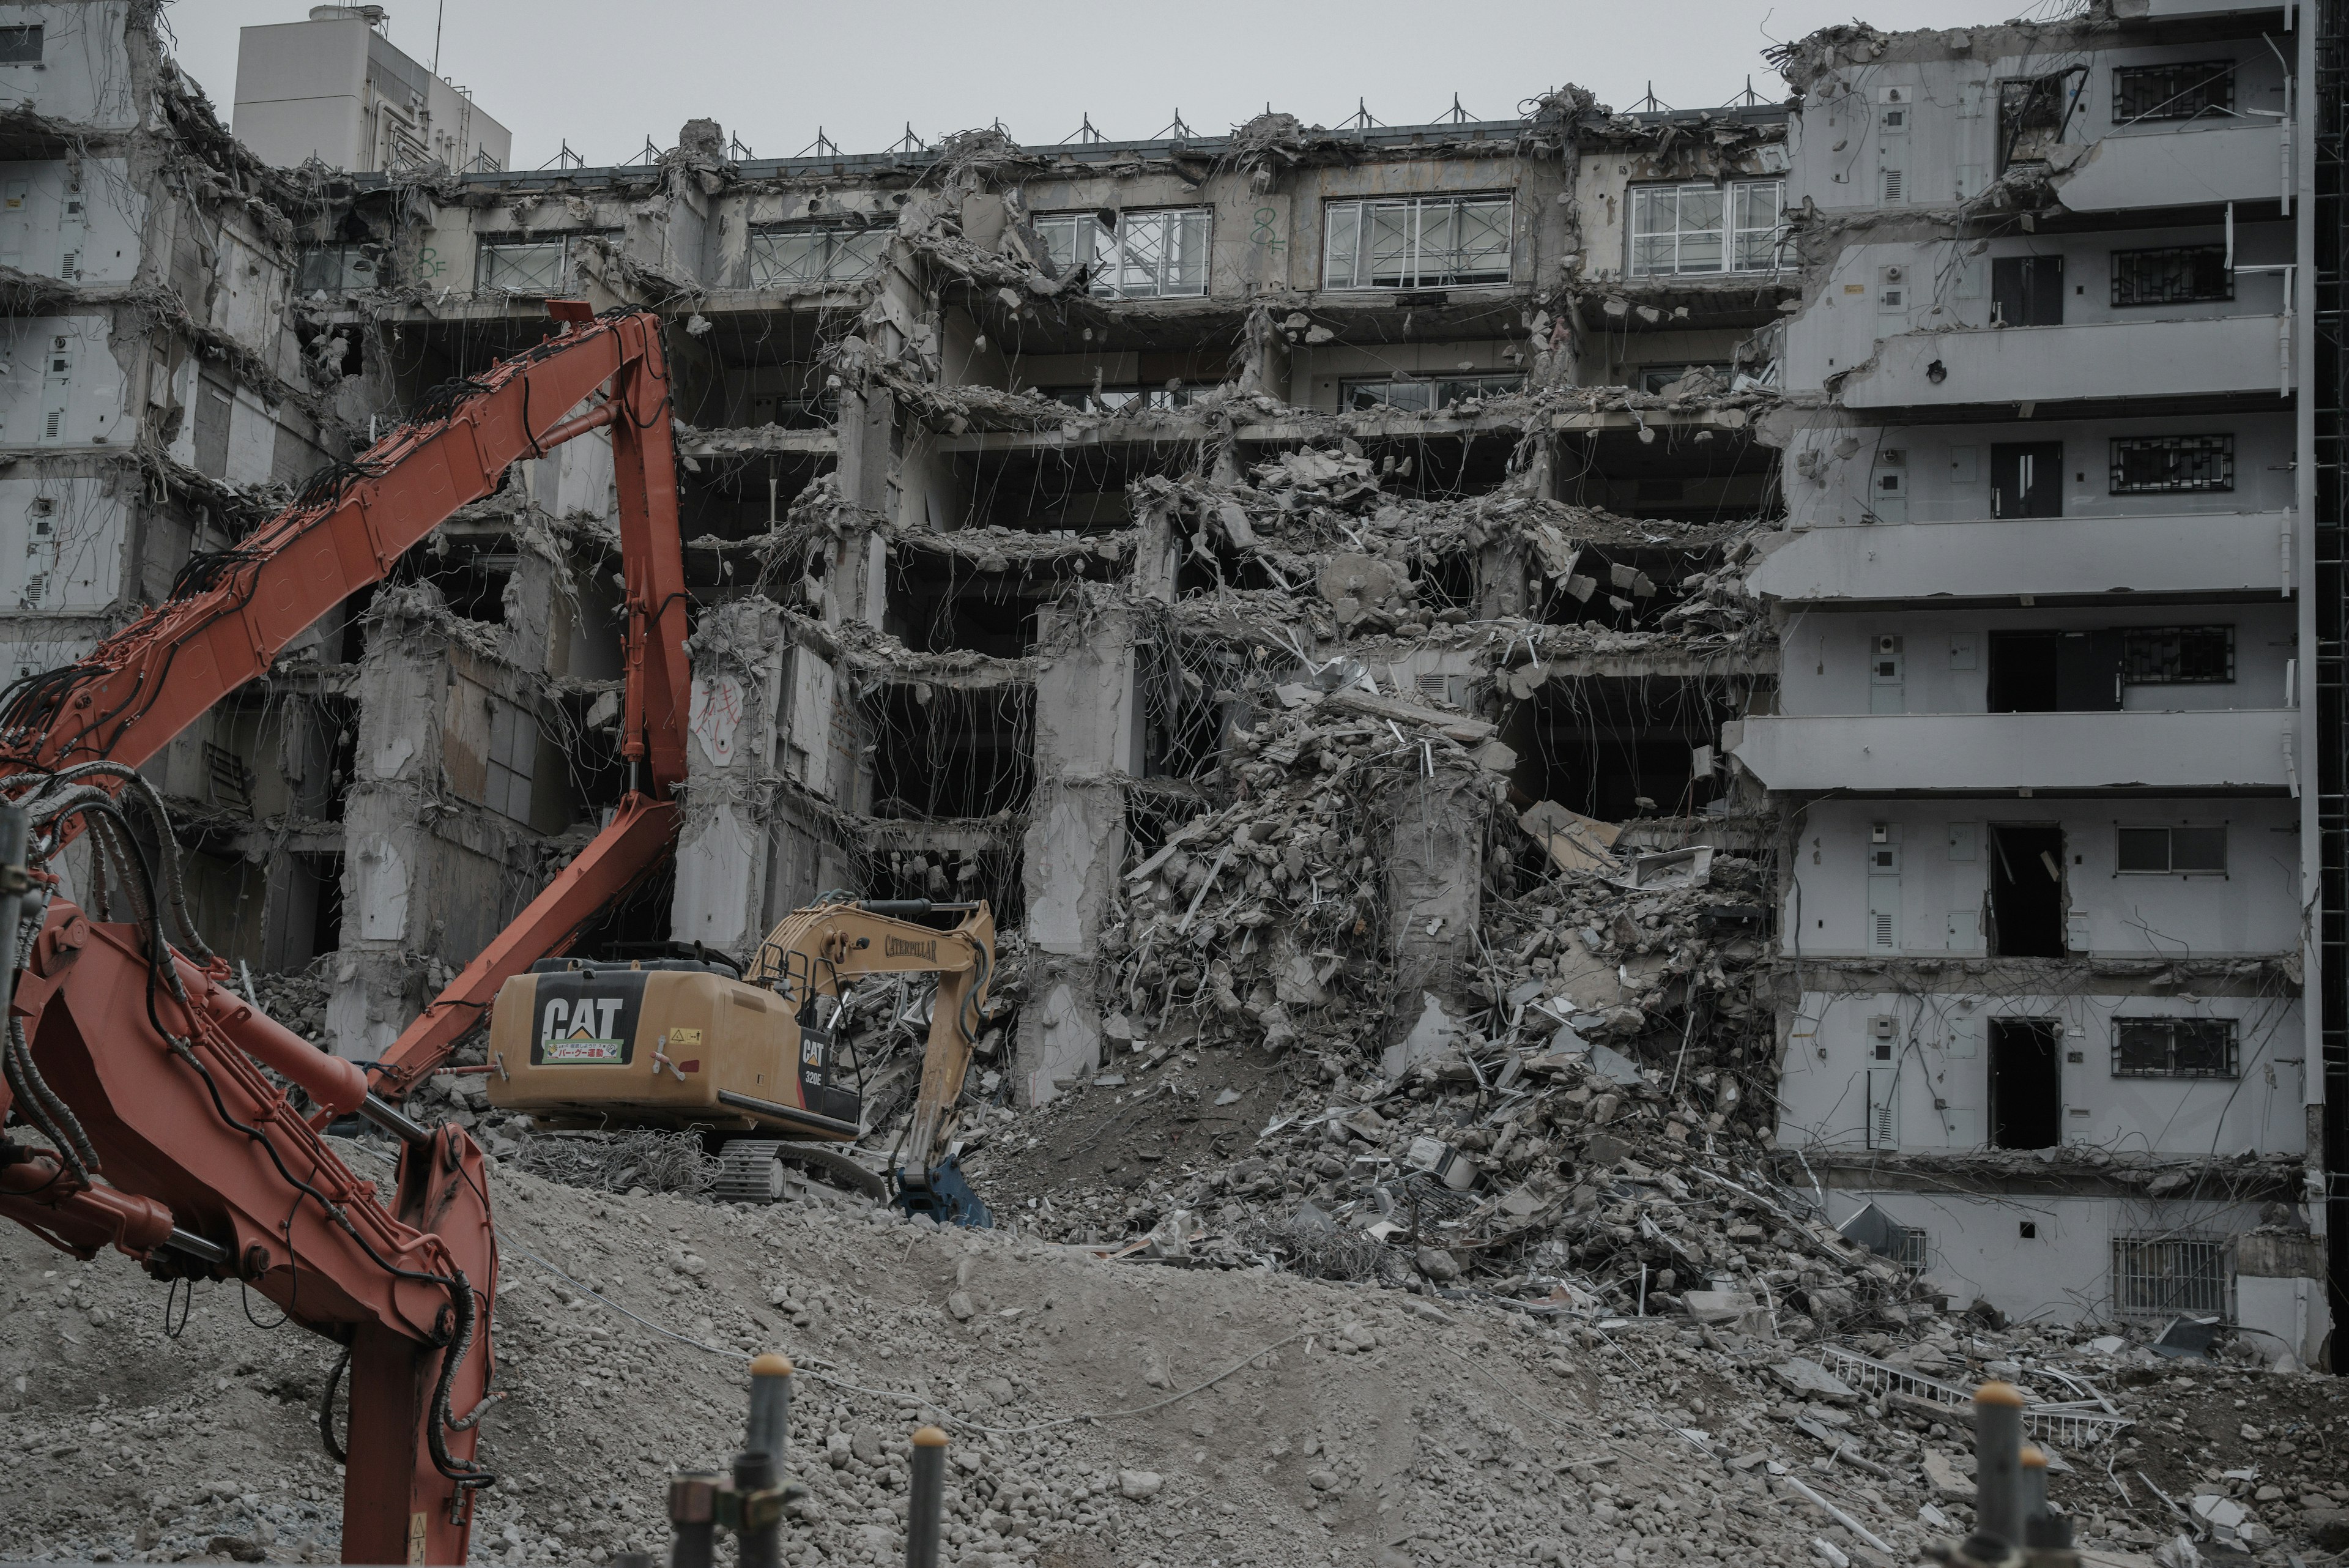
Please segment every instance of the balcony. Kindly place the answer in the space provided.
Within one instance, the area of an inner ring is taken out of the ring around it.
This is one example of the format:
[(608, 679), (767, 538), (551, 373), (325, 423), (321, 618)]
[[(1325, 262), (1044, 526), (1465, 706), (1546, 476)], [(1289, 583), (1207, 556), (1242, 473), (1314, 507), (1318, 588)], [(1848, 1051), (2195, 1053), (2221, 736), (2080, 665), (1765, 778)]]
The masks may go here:
[(2051, 518), (1824, 527), (1783, 535), (1748, 576), (1756, 594), (1795, 602), (1953, 600), (2122, 594), (2287, 593), (2294, 514), (2269, 513)]
[(2085, 148), (2063, 150), (2079, 154), (2069, 169), (2054, 171), (2053, 181), (2062, 204), (2076, 213), (2114, 212), (2279, 200), (2286, 182), (2282, 122), (2269, 117), (2227, 121), (2199, 120), (2162, 126), (2141, 125), (2106, 136)]
[(2290, 389), (2289, 316), (2247, 315), (2203, 319), (2122, 322), (1904, 334), (1882, 339), (1872, 364), (1856, 369), (1843, 381), (1840, 401), (1851, 409), (1877, 409), (2230, 394), (2277, 396)]
[(1771, 790), (1867, 794), (1972, 794), (2025, 789), (2046, 792), (2270, 793), (2285, 791), (2296, 784), (2287, 741), (2298, 716), (2291, 710), (2216, 710), (2198, 711), (1759, 716), (1724, 726), (1724, 748)]

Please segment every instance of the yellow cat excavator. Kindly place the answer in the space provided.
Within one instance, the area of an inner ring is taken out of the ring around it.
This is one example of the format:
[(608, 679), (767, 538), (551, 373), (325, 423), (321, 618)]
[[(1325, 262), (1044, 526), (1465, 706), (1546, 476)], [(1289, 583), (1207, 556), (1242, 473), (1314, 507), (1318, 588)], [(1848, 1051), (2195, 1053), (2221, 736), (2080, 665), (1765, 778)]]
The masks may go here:
[[(496, 1108), (589, 1126), (662, 1126), (701, 1130), (719, 1143), (719, 1199), (765, 1203), (781, 1196), (786, 1165), (808, 1167), (938, 1222), (983, 1227), (992, 1220), (949, 1150), (956, 1108), (982, 1020), (995, 955), (994, 920), (988, 904), (827, 898), (777, 924), (747, 972), (716, 957), (626, 961), (550, 958), (507, 980), (496, 997), (489, 1042), (488, 1100)], [(938, 979), (915, 1113), (889, 1156), (886, 1179), (848, 1157), (844, 1147), (864, 1134), (862, 1085), (840, 1020), (843, 992), (866, 975), (928, 973)]]

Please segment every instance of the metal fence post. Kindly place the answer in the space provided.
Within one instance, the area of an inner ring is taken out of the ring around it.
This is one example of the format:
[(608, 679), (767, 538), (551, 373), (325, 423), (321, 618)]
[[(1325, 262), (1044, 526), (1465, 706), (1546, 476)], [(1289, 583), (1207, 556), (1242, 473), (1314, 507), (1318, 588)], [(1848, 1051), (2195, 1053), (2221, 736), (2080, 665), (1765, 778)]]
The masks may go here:
[(711, 1568), (714, 1552), (715, 1517), (719, 1477), (707, 1473), (690, 1473), (672, 1478), (667, 1501), (673, 1532), (670, 1568)]
[(745, 1449), (768, 1455), (773, 1462), (773, 1476), (779, 1480), (782, 1474), (786, 1452), (794, 1366), (787, 1357), (772, 1352), (757, 1356), (751, 1364), (751, 1386)]
[(2004, 1549), (2020, 1545), (2022, 1520), (2020, 1463), (2023, 1399), (2020, 1390), (2006, 1382), (1993, 1381), (1982, 1384), (1973, 1396), (1977, 1477), (1975, 1532), (1995, 1538)]
[(947, 1435), (937, 1427), (925, 1425), (912, 1434), (911, 1471), (905, 1568), (936, 1568), (939, 1554), (944, 1478)]
[(778, 1568), (781, 1557), (781, 1516), (779, 1501), (771, 1496), (776, 1479), (775, 1458), (765, 1451), (747, 1450), (736, 1456), (731, 1472), (736, 1501), (740, 1568)]

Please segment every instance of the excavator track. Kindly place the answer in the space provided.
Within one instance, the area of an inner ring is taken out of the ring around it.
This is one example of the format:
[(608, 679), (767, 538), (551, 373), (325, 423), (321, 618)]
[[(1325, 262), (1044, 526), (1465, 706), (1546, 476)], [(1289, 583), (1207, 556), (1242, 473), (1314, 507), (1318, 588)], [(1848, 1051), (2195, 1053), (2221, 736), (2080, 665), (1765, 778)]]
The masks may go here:
[(835, 1183), (879, 1202), (886, 1199), (888, 1190), (885, 1178), (858, 1163), (843, 1150), (831, 1146), (782, 1140), (740, 1138), (728, 1142), (719, 1152), (720, 1164), (712, 1195), (721, 1202), (771, 1203), (781, 1199), (784, 1164), (799, 1165), (821, 1173)]

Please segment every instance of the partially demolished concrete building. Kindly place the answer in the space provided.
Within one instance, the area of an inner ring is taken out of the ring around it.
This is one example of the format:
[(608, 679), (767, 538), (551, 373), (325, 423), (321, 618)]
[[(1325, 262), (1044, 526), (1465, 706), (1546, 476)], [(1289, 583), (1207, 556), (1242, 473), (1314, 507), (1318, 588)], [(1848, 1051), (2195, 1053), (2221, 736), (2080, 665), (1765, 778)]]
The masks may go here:
[(2322, 1334), (2324, 1286), (2309, 1256), (2276, 1270), (2229, 1241), (2271, 1212), (2322, 1195), (2324, 1077), (2342, 1069), (2339, 1006), (2317, 1002), (2336, 931), (2339, 733), (2316, 721), (2337, 691), (2338, 630), (2313, 618), (2334, 552), (2330, 448), (2314, 439), (2313, 281), (2336, 275), (2308, 245), (2331, 209), (2311, 198), (2314, 28), (2270, 7), (2155, 2), (2045, 26), (1900, 35), (1833, 28), (1781, 52), (1797, 99), (1789, 196), (1805, 291), (1783, 330), (1784, 525), (1748, 581), (1772, 605), (1785, 660), (1775, 711), (1744, 718), (1727, 749), (1780, 805), (1781, 953), (1789, 967), (1780, 1139), (1933, 1270), (2060, 1311), (2238, 1314), (2305, 1357)]
[[(696, 625), (692, 773), (674, 874), (611, 912), (583, 945), (689, 941), (747, 953), (777, 917), (828, 890), (990, 898), (1007, 930), (983, 1094), (1035, 1104), (1132, 1051), (1229, 1047), (1319, 1057), (1324, 1075), (1461, 1073), (1506, 1086), (1537, 1058), (1600, 1042), (1704, 1098), (1678, 1134), (1775, 1139), (1796, 1183), (1965, 1300), (2088, 1317), (2136, 1310), (2116, 1257), (2206, 1280), (2207, 1247), (2263, 1218), (2305, 1238), (2321, 1087), (2315, 857), (2323, 745), (2291, 694), (2317, 540), (2299, 421), (2312, 313), (2284, 305), (2313, 207), (2276, 200), (2278, 13), (2118, 18), (1966, 35), (1824, 34), (1787, 52), (1790, 104), (1620, 115), (1567, 88), (1507, 119), (1321, 128), (1270, 112), (1224, 134), (1028, 147), (989, 130), (870, 153), (758, 159), (707, 119), (625, 167), (269, 169), (231, 140), (160, 47), (147, 0), (0, 5), (6, 352), (0, 466), (0, 627), (23, 673), (64, 662), (440, 387), (543, 337), (552, 295), (664, 313)], [(180, 813), (212, 945), (262, 971), (314, 974), (318, 1039), (369, 1058), (589, 835), (622, 789), (609, 450), (590, 436), (524, 465), (156, 770)], [(2178, 172), (2132, 175), (2091, 78), (2223, 57), (2227, 119), (2128, 110), (2214, 183), (2180, 215)], [(2318, 1325), (2323, 1293), (2304, 1277), (2283, 1294)], [(2017, 1213), (2051, 1243), (2016, 1263)]]

